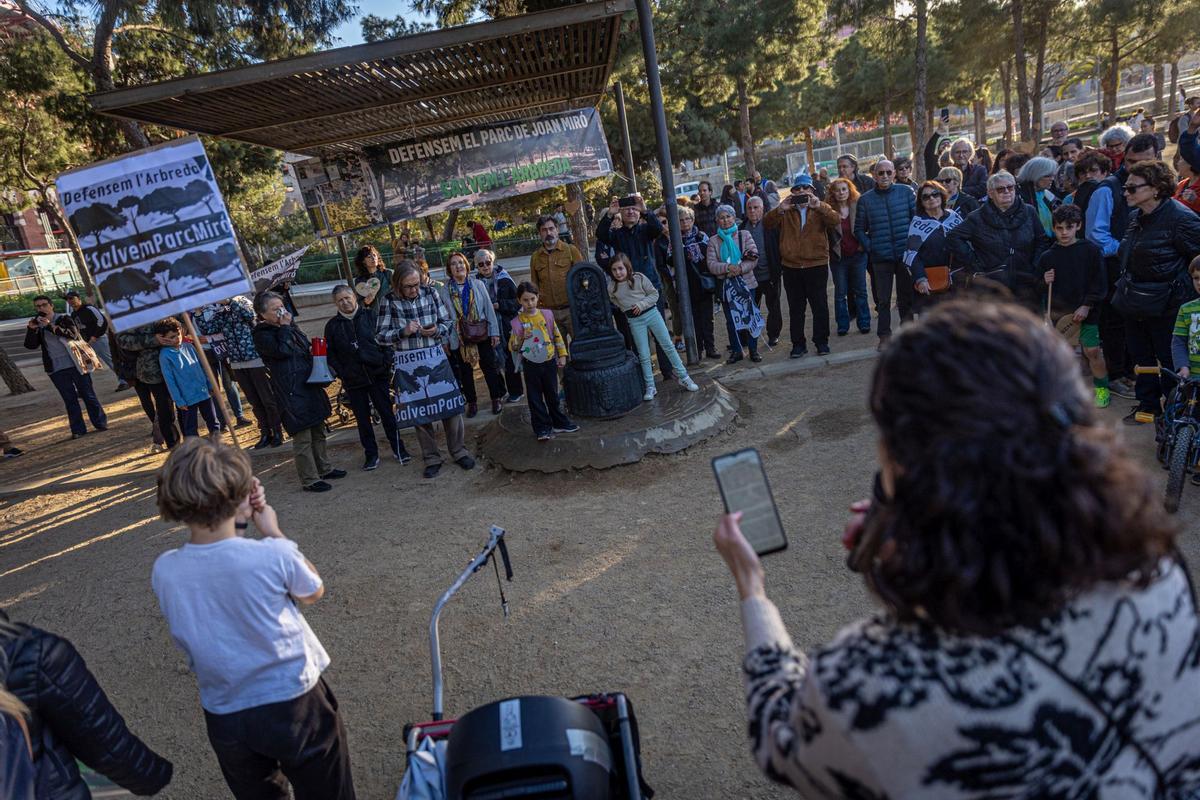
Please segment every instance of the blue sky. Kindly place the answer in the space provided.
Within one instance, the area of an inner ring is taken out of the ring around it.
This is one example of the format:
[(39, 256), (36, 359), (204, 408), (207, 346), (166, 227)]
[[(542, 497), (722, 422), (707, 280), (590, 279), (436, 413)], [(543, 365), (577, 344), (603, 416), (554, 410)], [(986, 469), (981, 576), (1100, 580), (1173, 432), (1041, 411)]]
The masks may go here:
[(338, 27), (334, 34), (340, 38), (340, 42), (335, 43), (335, 47), (345, 46), (362, 43), (362, 39), (359, 18), (372, 14), (383, 17), (392, 17), (403, 14), (407, 19), (413, 19), (423, 16), (416, 13), (408, 2), (398, 2), (394, 0), (358, 0), (358, 17)]

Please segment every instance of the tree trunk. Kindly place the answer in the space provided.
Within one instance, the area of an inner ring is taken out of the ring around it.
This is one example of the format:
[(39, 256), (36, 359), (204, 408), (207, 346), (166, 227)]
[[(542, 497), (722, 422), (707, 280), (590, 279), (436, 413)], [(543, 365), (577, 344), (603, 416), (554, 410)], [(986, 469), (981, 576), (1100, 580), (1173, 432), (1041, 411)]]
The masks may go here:
[(1153, 65), (1154, 95), (1153, 116), (1158, 117), (1164, 113), (1164, 107), (1165, 72), (1164, 67), (1160, 62)]
[(1170, 118), (1174, 116), (1176, 109), (1179, 107), (1177, 99), (1178, 92), (1179, 64), (1177, 60), (1170, 63), (1170, 87), (1167, 125), (1169, 124)]
[(1003, 140), (1003, 146), (1007, 146), (1012, 143), (1014, 135), (1014, 129), (1012, 107), (1012, 68), (1009, 62), (1000, 65), (1001, 81), (1004, 101), (1005, 125)]
[(459, 212), (459, 209), (454, 209), (449, 212), (440, 240), (442, 242), (449, 242), (453, 239)]
[(928, 0), (915, 0), (916, 24), (916, 40), (913, 124), (910, 128), (913, 141), (913, 150), (914, 178), (918, 183), (930, 177), (925, 175), (924, 159), (921, 154), (928, 135), (929, 116), (927, 112), (928, 52)]
[(93, 297), (97, 297), (96, 288), (93, 282), (78, 239), (70, 225), (66, 223), (65, 215), (58, 202), (56, 193), (50, 191), (49, 187), (42, 187), (41, 192), (44, 201), (43, 206), (51, 217), (54, 225), (62, 230), (76, 262), (86, 293)]
[(1120, 66), (1120, 44), (1118, 27), (1114, 25), (1110, 27), (1108, 34), (1108, 41), (1110, 53), (1106, 72), (1102, 75), (1101, 84), (1103, 99), (1103, 110), (1110, 124), (1115, 121), (1117, 110), (1117, 93), (1119, 88)]
[(1045, 65), (1048, 42), (1049, 8), (1045, 6), (1038, 16), (1034, 82), (1031, 94), (1032, 111), (1031, 126), (1031, 139), (1036, 142), (1042, 138), (1043, 126), (1043, 96), (1045, 92)]
[(1016, 72), (1020, 136), (1023, 141), (1028, 141), (1031, 137), (1029, 121), (1030, 106), (1029, 101), (1029, 92), (1023, 23), (1023, 0), (1013, 0), (1012, 5), (1014, 52), (1014, 67)]
[(568, 222), (574, 243), (581, 253), (586, 255), (590, 250), (588, 227), (583, 205), (584, 199), (581, 182), (566, 184), (566, 195), (569, 203), (579, 205), (573, 214), (568, 215)]
[(4, 349), (0, 346), (0, 375), (12, 395), (17, 395), (35, 391), (35, 389), (29, 382)]
[(816, 176), (818, 169), (815, 158), (812, 127), (810, 126), (805, 128), (805, 135), (806, 153), (809, 166), (809, 175)]
[(985, 100), (981, 99), (976, 99), (973, 103), (973, 111), (975, 134), (975, 139), (977, 146), (985, 146), (987, 138), (987, 105)]
[(894, 158), (890, 119), (891, 113), (891, 102), (890, 87), (885, 87), (882, 96), (882, 102), (883, 106), (882, 115), (882, 128), (884, 155), (889, 160)]
[(433, 243), (438, 241), (435, 231), (432, 216), (427, 216), (422, 218), (427, 230), (429, 240)]
[(745, 77), (738, 76), (736, 84), (737, 96), (739, 106), (741, 146), (745, 165), (745, 175), (750, 176), (755, 170), (755, 147), (750, 124), (750, 117), (748, 88)]

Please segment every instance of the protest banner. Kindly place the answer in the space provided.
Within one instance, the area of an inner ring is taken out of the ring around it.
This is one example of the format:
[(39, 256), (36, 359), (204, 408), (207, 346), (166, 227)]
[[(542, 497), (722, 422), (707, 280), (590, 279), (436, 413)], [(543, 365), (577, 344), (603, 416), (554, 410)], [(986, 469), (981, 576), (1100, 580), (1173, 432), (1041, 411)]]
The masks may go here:
[(397, 423), (399, 427), (417, 426), (463, 413), (465, 402), (444, 350), (439, 346), (420, 349), (396, 351), (394, 359), (397, 413)]
[(250, 277), (254, 284), (255, 292), (265, 291), (281, 283), (294, 280), (300, 266), (301, 260), (311, 245), (304, 247), (265, 266), (253, 272)]
[(252, 286), (237, 245), (233, 227), (200, 139), (190, 136), (63, 173), (56, 180), (57, 191), (83, 251), (86, 263), (116, 330), (125, 330), (251, 291)]

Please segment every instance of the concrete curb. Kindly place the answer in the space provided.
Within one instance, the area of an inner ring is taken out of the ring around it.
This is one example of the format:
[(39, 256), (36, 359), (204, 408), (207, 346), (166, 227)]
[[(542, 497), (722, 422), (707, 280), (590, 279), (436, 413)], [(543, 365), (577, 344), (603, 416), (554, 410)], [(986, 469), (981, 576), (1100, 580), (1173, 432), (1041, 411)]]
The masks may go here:
[(876, 348), (869, 348), (835, 353), (825, 356), (806, 356), (800, 359), (789, 359), (761, 366), (746, 367), (714, 378), (725, 384), (775, 377), (825, 367), (872, 359), (878, 356)]

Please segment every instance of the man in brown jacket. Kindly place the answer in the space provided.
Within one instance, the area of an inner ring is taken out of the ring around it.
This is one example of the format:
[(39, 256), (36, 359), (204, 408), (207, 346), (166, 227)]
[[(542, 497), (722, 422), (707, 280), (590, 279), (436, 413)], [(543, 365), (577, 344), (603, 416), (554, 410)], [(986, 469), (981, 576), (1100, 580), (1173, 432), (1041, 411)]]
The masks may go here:
[(765, 216), (764, 223), (767, 229), (779, 231), (779, 252), (783, 285), (788, 301), (790, 320), (791, 358), (800, 358), (808, 353), (804, 331), (806, 305), (812, 305), (813, 339), (819, 355), (829, 354), (829, 315), (827, 297), (829, 269), (829, 231), (839, 229), (838, 213), (817, 198), (811, 177), (805, 173), (795, 177), (790, 195)]
[(544, 215), (538, 219), (537, 229), (543, 244), (531, 257), (530, 267), (532, 279), (540, 289), (539, 303), (541, 307), (552, 311), (556, 323), (565, 336), (573, 336), (573, 332), (567, 287), (567, 274), (573, 264), (584, 260), (577, 246), (560, 241), (557, 221), (552, 216)]

